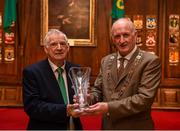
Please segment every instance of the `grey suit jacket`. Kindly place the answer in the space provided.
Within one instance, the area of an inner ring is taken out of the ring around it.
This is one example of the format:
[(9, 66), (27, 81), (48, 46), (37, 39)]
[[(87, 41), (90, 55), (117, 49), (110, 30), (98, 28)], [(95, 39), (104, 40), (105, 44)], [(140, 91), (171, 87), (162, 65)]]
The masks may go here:
[(121, 76), (117, 76), (117, 53), (110, 54), (102, 59), (100, 71), (96, 80), (94, 86), (91, 91), (94, 97), (94, 102), (100, 101), (104, 101), (108, 103), (109, 109), (109, 113), (103, 116), (103, 129), (153, 129), (154, 125), (151, 116), (151, 106), (154, 100), (155, 94), (156, 96), (157, 89), (160, 83), (161, 75), (161, 66), (159, 58), (157, 56), (147, 52), (145, 52), (137, 48), (137, 49), (129, 61), (124, 71)]

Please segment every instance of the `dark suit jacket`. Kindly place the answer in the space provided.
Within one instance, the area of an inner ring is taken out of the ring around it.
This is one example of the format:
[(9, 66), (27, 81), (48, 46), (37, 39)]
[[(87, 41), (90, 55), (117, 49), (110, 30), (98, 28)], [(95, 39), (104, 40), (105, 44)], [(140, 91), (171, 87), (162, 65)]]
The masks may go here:
[[(46, 130), (61, 129), (66, 130), (69, 123), (69, 117), (67, 117), (66, 110), (66, 106), (64, 103), (58, 83), (52, 70), (47, 59), (42, 61), (41, 61), (28, 67), (23, 70), (23, 95), (24, 109), (27, 114), (28, 114), (29, 118), (28, 129), (48, 129)], [(69, 96), (70, 103), (73, 103), (73, 99), (74, 91), (71, 87), (72, 84), (68, 75), (67, 74), (67, 79)], [(82, 129), (81, 123), (79, 118), (73, 118), (73, 120), (75, 124), (75, 129)], [(68, 73), (70, 67), (76, 66), (78, 66), (71, 63), (67, 62), (66, 61), (65, 68), (66, 72)]]
[(161, 75), (161, 66), (159, 58), (151, 53), (145, 52), (137, 48), (137, 49), (129, 61), (123, 73), (119, 76), (117, 76), (117, 53), (110, 54), (102, 59), (101, 68), (100, 72), (95, 82), (95, 86), (93, 89), (93, 93), (96, 98), (96, 101), (98, 97), (100, 101), (107, 101), (109, 109), (109, 113), (103, 116), (103, 129), (127, 129), (131, 130), (138, 129), (153, 129), (154, 125), (151, 116), (151, 106), (157, 91), (157, 89), (160, 83)]

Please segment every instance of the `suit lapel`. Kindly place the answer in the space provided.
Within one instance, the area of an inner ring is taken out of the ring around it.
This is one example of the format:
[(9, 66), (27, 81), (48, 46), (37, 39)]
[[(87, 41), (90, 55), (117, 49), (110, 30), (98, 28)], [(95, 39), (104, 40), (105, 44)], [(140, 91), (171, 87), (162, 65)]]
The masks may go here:
[(139, 52), (139, 51), (138, 47), (137, 49), (128, 62), (127, 66), (125, 67), (124, 71), (120, 77), (119, 80), (116, 81), (118, 81), (116, 87), (118, 86), (121, 81), (122, 81), (124, 77), (126, 77), (129, 72), (131, 67), (134, 66), (133, 63), (135, 59)]
[(42, 71), (46, 74), (43, 74), (49, 76), (45, 78), (48, 79), (45, 81), (48, 81), (48, 84), (51, 89), (53, 86), (54, 90), (53, 88), (54, 94), (55, 96), (59, 97), (59, 100), (63, 100), (63, 97), (62, 97), (60, 89), (57, 81), (53, 71), (48, 61), (48, 60), (49, 59), (45, 60), (44, 68), (42, 69), (45, 71)]
[(115, 86), (116, 84), (118, 79), (117, 78), (117, 53), (115, 53), (111, 55), (107, 62), (107, 71), (106, 69), (107, 76), (108, 78), (106, 79), (110, 82), (112, 83), (110, 84), (115, 84), (110, 86), (116, 87)]
[(116, 54), (114, 61), (112, 61), (112, 65), (111, 76), (113, 79), (113, 80), (115, 84), (118, 80), (117, 71), (117, 56)]

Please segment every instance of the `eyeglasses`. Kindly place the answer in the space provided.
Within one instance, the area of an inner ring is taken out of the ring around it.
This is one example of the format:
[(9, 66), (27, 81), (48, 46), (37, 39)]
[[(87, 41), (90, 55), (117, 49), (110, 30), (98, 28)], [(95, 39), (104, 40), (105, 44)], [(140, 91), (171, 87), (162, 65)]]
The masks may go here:
[(50, 42), (48, 46), (52, 47), (53, 48), (57, 48), (58, 46), (58, 45), (62, 47), (65, 47), (69, 44), (65, 42), (51, 42), (51, 44)]

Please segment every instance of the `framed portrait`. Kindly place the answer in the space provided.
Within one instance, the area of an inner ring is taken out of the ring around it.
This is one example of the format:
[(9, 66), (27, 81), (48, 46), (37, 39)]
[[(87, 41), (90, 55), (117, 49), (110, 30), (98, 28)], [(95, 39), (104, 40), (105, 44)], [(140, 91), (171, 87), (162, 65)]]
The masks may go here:
[(43, 40), (48, 30), (54, 28), (54, 29), (58, 29), (66, 34), (68, 38), (70, 46), (96, 46), (95, 37), (95, 23), (96, 25), (95, 18), (95, 1), (97, 0), (41, 0), (41, 45), (43, 45)]

